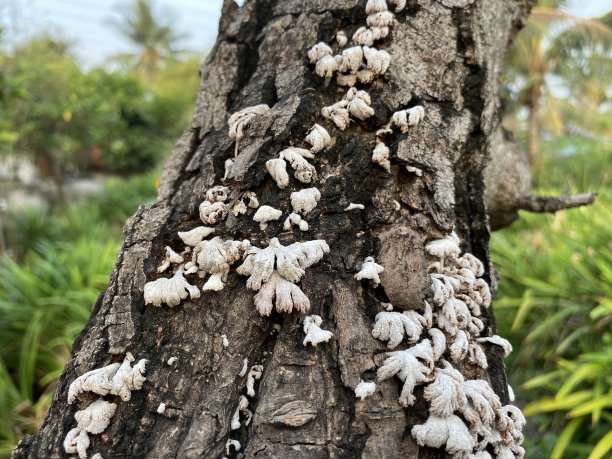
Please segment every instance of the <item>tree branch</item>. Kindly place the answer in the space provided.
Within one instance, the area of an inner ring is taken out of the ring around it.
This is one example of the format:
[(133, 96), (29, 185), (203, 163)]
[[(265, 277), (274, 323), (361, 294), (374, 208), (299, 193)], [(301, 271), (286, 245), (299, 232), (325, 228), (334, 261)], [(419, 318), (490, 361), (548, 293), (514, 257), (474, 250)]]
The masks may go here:
[(560, 210), (588, 205), (594, 203), (596, 198), (596, 193), (590, 192), (592, 193), (586, 193), (574, 195), (548, 196), (542, 196), (530, 195), (521, 202), (520, 209), (541, 213), (554, 213)]

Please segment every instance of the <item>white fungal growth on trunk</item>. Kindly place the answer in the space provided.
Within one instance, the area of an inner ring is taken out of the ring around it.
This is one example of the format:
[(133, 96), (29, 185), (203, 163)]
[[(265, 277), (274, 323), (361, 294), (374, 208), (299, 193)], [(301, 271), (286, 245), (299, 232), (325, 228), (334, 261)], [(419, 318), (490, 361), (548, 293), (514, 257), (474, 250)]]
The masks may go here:
[(366, 207), (362, 204), (360, 204), (350, 203), (344, 210), (344, 211), (359, 210), (364, 210), (365, 208)]
[(508, 357), (512, 353), (513, 349), (511, 343), (507, 340), (503, 338), (498, 335), (494, 335), (490, 337), (483, 337), (477, 338), (477, 342), (484, 342), (492, 344), (499, 346), (503, 349), (504, 353), (504, 357)]
[(424, 118), (425, 113), (423, 106), (416, 106), (409, 109), (403, 110), (396, 112), (392, 115), (391, 124), (396, 127), (400, 129), (402, 133), (408, 133), (411, 127), (417, 126)]
[(271, 176), (275, 181), (277, 185), (281, 190), (287, 187), (289, 183), (289, 177), (287, 171), (287, 164), (283, 159), (275, 158), (276, 159), (271, 159), (266, 162), (266, 169)]
[(422, 384), (431, 381), (433, 376), (434, 360), (433, 351), (430, 340), (426, 339), (406, 350), (386, 353), (387, 357), (377, 372), (377, 379), (380, 381), (396, 376), (404, 383), (399, 400), (400, 404), (405, 407), (410, 406), (414, 403), (415, 399), (413, 392), (416, 385)]
[(357, 75), (349, 74), (338, 74), (336, 78), (336, 81), (337, 85), (347, 87), (351, 87), (356, 85), (358, 79)]
[(248, 373), (246, 386), (247, 390), (247, 395), (253, 398), (256, 394), (254, 387), (255, 381), (260, 379), (263, 373), (264, 366), (260, 365), (253, 365)]
[(367, 46), (371, 46), (378, 40), (387, 36), (389, 32), (389, 27), (377, 27), (371, 28), (362, 26), (355, 32), (352, 38), (353, 42), (359, 45)]
[(183, 257), (175, 252), (171, 247), (167, 246), (166, 245), (165, 250), (166, 254), (164, 260), (157, 270), (158, 273), (162, 273), (169, 268), (171, 264), (180, 264), (184, 262)]
[(366, 279), (370, 280), (376, 288), (380, 283), (380, 279), (379, 274), (383, 272), (384, 268), (380, 265), (376, 263), (374, 257), (367, 257), (362, 265), (360, 270), (354, 277), (358, 280), (362, 280)]
[(77, 412), (74, 417), (77, 422), (77, 427), (69, 431), (64, 441), (63, 446), (67, 454), (78, 454), (79, 458), (83, 459), (87, 458), (87, 449), (91, 443), (87, 434), (100, 434), (107, 428), (116, 411), (117, 405), (100, 399), (94, 402), (86, 408)]
[(131, 391), (140, 390), (146, 380), (145, 374), (147, 361), (146, 359), (142, 359), (132, 367), (131, 364), (134, 358), (129, 355), (127, 355), (121, 365), (112, 379), (112, 387), (110, 394), (116, 395), (120, 396), (123, 401), (129, 401), (131, 398)]
[(390, 174), (390, 161), (389, 159), (390, 155), (390, 151), (388, 147), (381, 141), (377, 141), (376, 147), (374, 149), (372, 155), (372, 161), (377, 164), (384, 168)]
[(345, 31), (340, 30), (336, 35), (336, 41), (340, 47), (344, 47), (347, 43), (348, 42), (348, 38)]
[(214, 233), (215, 229), (211, 227), (199, 226), (189, 231), (183, 232), (178, 232), (178, 235), (185, 244), (189, 246), (195, 246), (205, 238)]
[(305, 138), (305, 141), (311, 145), (310, 152), (315, 154), (321, 151), (329, 149), (333, 145), (333, 141), (330, 135), (326, 129), (322, 126), (316, 123), (311, 129)]
[(230, 174), (233, 168), (235, 162), (234, 160), (230, 158), (231, 159), (226, 159), (224, 163), (224, 175), (223, 179), (225, 180)]
[(221, 335), (222, 343), (222, 344), (224, 348), (228, 348), (229, 346), (229, 341), (225, 333)]
[(112, 388), (112, 378), (121, 365), (118, 363), (114, 363), (101, 368), (92, 370), (75, 379), (70, 385), (68, 393), (68, 402), (69, 404), (73, 403), (80, 394), (84, 392), (91, 392), (102, 396), (108, 394)]
[(236, 430), (241, 427), (240, 416), (240, 412), (250, 413), (250, 410), (248, 410), (249, 402), (246, 397), (242, 395), (239, 400), (239, 402), (233, 415), (231, 420), (230, 427), (231, 430)]
[(310, 49), (307, 54), (311, 64), (314, 64), (324, 57), (330, 55), (332, 55), (333, 51), (327, 44), (323, 42), (319, 42)]
[(232, 439), (228, 439), (226, 443), (226, 454), (229, 455), (231, 454), (231, 449), (233, 448), (235, 452), (239, 452), (241, 449), (241, 444), (238, 440)]
[(259, 223), (262, 230), (266, 229), (268, 225), (268, 222), (277, 220), (282, 216), (282, 211), (279, 210), (267, 205), (265, 205), (258, 208), (257, 212), (253, 215), (253, 220)]
[(451, 234), (440, 239), (429, 242), (425, 247), (426, 251), (431, 255), (441, 259), (444, 259), (448, 257), (457, 258), (461, 252), (459, 244), (460, 242), (456, 234), (453, 231)]
[(217, 202), (224, 202), (228, 199), (229, 193), (229, 188), (222, 186), (216, 186), (211, 188), (206, 191), (206, 200), (212, 203)]
[(329, 341), (333, 335), (330, 331), (324, 330), (320, 328), (322, 322), (322, 318), (317, 315), (312, 315), (310, 316), (306, 316), (303, 321), (303, 330), (306, 335), (303, 342), (303, 346), (307, 346), (309, 343), (316, 347), (318, 344)]
[(420, 169), (416, 167), (407, 165), (405, 167), (407, 171), (408, 172), (413, 173), (419, 177), (420, 177), (423, 175), (423, 171)]
[(463, 389), (464, 378), (460, 372), (452, 367), (449, 362), (443, 361), (444, 368), (435, 368), (435, 380), (424, 389), (424, 397), (430, 404), (430, 412), (436, 416), (447, 417), (454, 413), (455, 411), (463, 409), (467, 404), (467, 399)]
[(166, 404), (162, 402), (163, 403), (160, 403), (156, 411), (159, 414), (164, 414), (166, 409)]
[(308, 223), (304, 220), (302, 218), (299, 214), (295, 213), (291, 213), (285, 221), (283, 225), (283, 229), (287, 231), (291, 229), (292, 226), (298, 226), (301, 231), (308, 231), (309, 227)]
[(173, 356), (169, 358), (167, 362), (168, 365), (171, 366), (178, 360), (178, 357), (174, 356)]
[(388, 11), (383, 11), (371, 14), (366, 18), (366, 24), (370, 27), (374, 28), (375, 27), (379, 28), (392, 26), (395, 16), (392, 12)]
[(302, 183), (310, 183), (317, 176), (316, 169), (304, 158), (312, 158), (313, 156), (309, 150), (291, 147), (281, 151), (279, 157), (289, 163), (294, 170), (294, 177)]
[(222, 202), (215, 202), (211, 203), (210, 201), (206, 200), (201, 203), (199, 207), (199, 211), (200, 217), (203, 223), (207, 225), (213, 225), (225, 219), (227, 215), (227, 206)]
[(349, 103), (345, 100), (342, 100), (330, 106), (324, 107), (321, 111), (322, 116), (334, 122), (334, 123), (339, 129), (344, 130), (348, 127), (350, 120), (349, 111), (347, 107)]
[(243, 361), (243, 365), (238, 375), (240, 377), (242, 377), (246, 375), (248, 370), (248, 362), (249, 364), (248, 358), (244, 358)]
[(375, 320), (376, 322), (372, 331), (373, 337), (382, 341), (388, 341), (388, 348), (393, 349), (402, 342), (405, 336), (410, 344), (418, 340), (423, 330), (423, 318), (415, 311), (407, 311), (402, 313), (398, 312), (381, 312), (376, 315)]
[(366, 4), (365, 11), (367, 15), (372, 14), (384, 11), (387, 11), (387, 4), (385, 0), (368, 0)]
[(476, 425), (483, 424), (487, 426), (492, 426), (496, 417), (496, 413), (501, 407), (501, 403), (499, 397), (495, 393), (487, 381), (481, 380), (467, 380), (463, 382), (463, 390), (466, 396), (467, 404), (461, 410), (462, 414), (469, 423)]
[(446, 338), (443, 332), (437, 328), (431, 328), (427, 331), (431, 338), (434, 360), (437, 361), (441, 358), (444, 353), (446, 349)]
[(291, 193), (290, 198), (292, 207), (295, 213), (300, 213), (306, 215), (313, 210), (316, 206), (321, 197), (321, 193), (316, 187), (301, 189), (300, 191)]
[(236, 147), (235, 154), (238, 154), (239, 142), (244, 136), (244, 130), (248, 127), (250, 122), (256, 117), (267, 114), (270, 110), (269, 105), (263, 104), (245, 108), (231, 115), (228, 121), (229, 129), (229, 138), (236, 141)]
[(338, 64), (333, 56), (329, 55), (321, 57), (317, 62), (315, 66), (315, 73), (320, 77), (331, 78), (338, 69)]
[(200, 292), (197, 286), (190, 285), (183, 275), (183, 266), (181, 265), (172, 278), (162, 278), (146, 283), (144, 287), (144, 296), (145, 304), (151, 304), (159, 308), (164, 303), (171, 307), (177, 306), (183, 300), (187, 298), (196, 299), (200, 297)]
[(341, 63), (338, 68), (340, 72), (345, 73), (356, 74), (363, 62), (364, 52), (361, 46), (353, 46), (342, 51)]
[(361, 380), (357, 385), (354, 390), (356, 397), (362, 400), (375, 393), (376, 389), (376, 385), (375, 382), (365, 382)]
[(386, 51), (368, 47), (364, 45), (363, 49), (363, 53), (367, 62), (367, 68), (373, 72), (378, 75), (382, 75), (386, 73), (390, 64), (391, 58), (390, 54)]
[(252, 247), (248, 250), (244, 263), (236, 270), (240, 275), (250, 276), (247, 280), (247, 287), (260, 292), (254, 297), (255, 305), (261, 315), (269, 315), (272, 310), (275, 297), (277, 311), (290, 312), (295, 308), (302, 312), (306, 312), (310, 306), (310, 302), (304, 293), (295, 285), (305, 273), (305, 269), (320, 261), (329, 250), (327, 243), (322, 240), (316, 240), (304, 242), (297, 242), (288, 246), (284, 246), (275, 238), (271, 238), (268, 248), (262, 249)]
[(472, 451), (475, 445), (468, 429), (464, 422), (457, 415), (451, 415), (447, 417), (440, 417), (431, 413), (425, 424), (413, 426), (411, 433), (419, 446), (425, 446), (433, 448), (440, 448), (444, 446), (446, 451), (450, 454), (459, 457), (467, 457)]
[(368, 93), (365, 91), (354, 88), (350, 88), (345, 97), (348, 102), (348, 110), (352, 116), (361, 120), (364, 120), (374, 115), (374, 111), (371, 106), (371, 99)]
[(198, 273), (200, 277), (204, 277), (207, 273), (211, 275), (202, 288), (203, 291), (219, 291), (223, 289), (231, 265), (240, 259), (242, 254), (250, 245), (247, 240), (242, 241), (222, 240), (219, 236), (209, 240), (205, 240), (196, 245), (193, 251), (192, 258), (192, 262), (198, 266)]

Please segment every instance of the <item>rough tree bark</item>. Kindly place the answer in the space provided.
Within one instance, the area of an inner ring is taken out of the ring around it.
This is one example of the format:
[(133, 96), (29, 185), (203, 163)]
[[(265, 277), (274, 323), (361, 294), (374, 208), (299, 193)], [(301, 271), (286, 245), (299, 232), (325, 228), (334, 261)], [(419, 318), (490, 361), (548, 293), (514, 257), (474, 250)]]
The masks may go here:
[[(361, 378), (372, 377), (386, 345), (371, 337), (373, 319), (383, 301), (405, 310), (422, 306), (428, 285), (427, 266), (432, 260), (423, 249), (426, 242), (457, 230), (465, 249), (486, 263), (485, 280), (495, 289), (495, 271), (488, 261), (489, 232), (485, 207), (483, 169), (499, 123), (499, 77), (510, 42), (527, 17), (532, 0), (410, 0), (381, 46), (393, 56), (388, 72), (368, 87), (376, 115), (341, 131), (320, 116), (320, 109), (339, 100), (347, 91), (316, 76), (306, 57), (307, 49), (321, 40), (331, 43), (340, 29), (350, 36), (365, 20), (365, 0), (250, 0), (242, 8), (226, 0), (217, 43), (201, 69), (201, 83), (192, 125), (178, 142), (163, 172), (157, 204), (140, 208), (125, 226), (125, 241), (106, 292), (97, 301), (90, 322), (74, 344), (74, 356), (60, 378), (48, 416), (38, 435), (25, 437), (13, 454), (16, 459), (66, 457), (61, 443), (75, 423), (73, 415), (97, 397), (85, 395), (79, 403), (66, 404), (69, 383), (87, 371), (122, 360), (127, 352), (148, 360), (145, 385), (126, 402), (120, 401), (110, 426), (100, 435), (91, 436), (90, 453), (99, 452), (104, 457), (222, 457), (230, 434), (230, 421), (247, 379), (238, 375), (245, 360), (265, 366), (251, 409), (255, 412), (252, 423), (231, 434), (242, 442), (244, 457), (444, 457), (442, 451), (419, 448), (410, 435), (410, 427), (427, 419), (427, 407), (418, 388), (416, 405), (406, 410), (398, 404), (398, 380), (381, 381), (377, 394), (357, 403), (353, 389)], [(218, 224), (216, 235), (262, 247), (276, 235), (284, 245), (301, 240), (324, 239), (332, 250), (321, 262), (308, 270), (300, 285), (334, 337), (319, 347), (304, 347), (299, 313), (260, 317), (253, 305), (253, 292), (246, 288), (244, 279), (232, 269), (225, 288), (172, 308), (144, 306), (143, 285), (159, 276), (156, 272), (166, 245), (181, 250), (177, 233), (199, 225), (198, 206), (210, 186), (224, 184), (231, 187), (231, 203), (246, 189), (256, 192), (260, 202), (288, 212), (288, 194), (301, 188), (296, 181), (280, 192), (263, 165), (285, 147), (299, 144), (315, 121), (326, 126), (335, 139), (335, 146), (315, 159), (322, 199), (308, 217), (310, 231), (282, 231), (282, 218), (263, 230), (251, 219), (253, 211)], [(425, 120), (407, 134), (394, 133), (391, 140), (391, 174), (371, 162), (376, 131), (388, 122), (393, 112), (417, 105), (425, 106)], [(223, 182), (225, 160), (234, 156), (234, 142), (228, 137), (227, 120), (231, 113), (255, 104), (269, 104), (271, 112), (252, 121), (229, 179)], [(504, 404), (509, 401), (501, 351), (489, 345), (487, 372), (465, 366), (464, 374), (489, 380)], [(376, 289), (353, 278), (366, 256), (372, 256), (386, 268)], [(495, 334), (494, 318), (485, 311), (486, 335)], [(350, 202), (366, 204), (363, 211), (343, 212)], [(406, 165), (422, 169), (422, 176), (406, 171)], [(156, 413), (161, 401), (168, 406), (163, 414)], [(172, 366), (166, 363), (172, 356), (179, 357)], [(222, 334), (227, 336), (229, 347), (224, 347)]]

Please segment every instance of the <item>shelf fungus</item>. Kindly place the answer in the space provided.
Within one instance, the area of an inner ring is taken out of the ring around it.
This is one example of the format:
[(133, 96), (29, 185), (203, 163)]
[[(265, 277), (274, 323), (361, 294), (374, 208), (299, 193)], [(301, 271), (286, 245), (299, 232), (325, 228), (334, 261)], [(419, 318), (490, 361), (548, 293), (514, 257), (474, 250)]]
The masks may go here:
[(436, 416), (447, 417), (451, 415), (456, 411), (463, 409), (467, 404), (467, 399), (463, 388), (464, 378), (461, 373), (448, 362), (442, 361), (444, 368), (435, 368), (435, 378), (432, 383), (426, 386), (424, 390), (424, 397), (430, 404), (430, 412)]
[(338, 74), (336, 78), (336, 81), (337, 85), (346, 87), (350, 87), (355, 86), (358, 80), (358, 78), (356, 74), (355, 75), (351, 74)]
[(119, 368), (121, 364), (119, 363), (114, 363), (103, 367), (89, 371), (74, 380), (69, 387), (68, 396), (68, 404), (72, 404), (82, 392), (91, 392), (103, 396), (109, 393), (113, 386), (112, 379)]
[(283, 227), (285, 231), (291, 230), (292, 226), (297, 226), (302, 231), (308, 231), (309, 227), (308, 223), (297, 213), (291, 213), (284, 222)]
[(291, 193), (290, 198), (292, 207), (295, 212), (300, 214), (305, 215), (312, 211), (316, 206), (321, 197), (321, 193), (316, 187), (301, 189), (300, 191)]
[(391, 119), (391, 124), (396, 127), (399, 128), (402, 133), (408, 133), (411, 127), (417, 126), (424, 118), (425, 113), (423, 106), (416, 106), (409, 109), (402, 110), (394, 113)]
[(361, 400), (363, 400), (369, 396), (375, 393), (376, 389), (376, 385), (375, 382), (365, 382), (361, 380), (357, 385), (354, 390), (355, 396)]
[(314, 124), (314, 125), (305, 137), (305, 141), (311, 145), (310, 152), (314, 154), (329, 149), (333, 145), (333, 141), (330, 135), (326, 129), (322, 126), (318, 124)]
[(388, 341), (388, 348), (392, 349), (398, 346), (402, 342), (405, 336), (409, 343), (413, 343), (418, 340), (423, 330), (424, 324), (424, 318), (415, 311), (406, 311), (404, 312), (381, 312), (376, 315), (374, 327), (372, 331), (372, 336), (377, 339), (383, 341)]
[(263, 365), (253, 365), (249, 371), (247, 378), (246, 389), (247, 387), (247, 395), (250, 397), (254, 397), (256, 394), (254, 386), (255, 381), (260, 379), (263, 373), (264, 368)]
[(488, 337), (483, 337), (477, 338), (477, 342), (493, 344), (501, 347), (504, 353), (504, 357), (508, 357), (512, 353), (513, 349), (511, 343), (507, 340), (497, 335), (495, 335)]
[(390, 156), (390, 150), (383, 142), (377, 141), (376, 146), (373, 151), (372, 156), (372, 161), (377, 164), (384, 168), (387, 173), (390, 173), (390, 166), (391, 166), (389, 158)]
[(365, 208), (366, 207), (362, 204), (350, 203), (345, 209), (344, 207), (344, 211), (359, 210), (364, 210)]
[(266, 169), (271, 176), (275, 181), (277, 185), (281, 190), (287, 187), (289, 183), (289, 176), (287, 172), (287, 164), (283, 159), (275, 158), (276, 159), (271, 159), (266, 162)]
[(96, 435), (102, 433), (108, 426), (116, 411), (117, 405), (103, 400), (97, 400), (83, 410), (77, 411), (74, 417), (77, 422), (77, 427), (69, 431), (65, 438), (63, 445), (67, 454), (78, 454), (80, 459), (87, 459), (87, 450), (90, 444), (90, 440), (88, 434)]
[(433, 448), (439, 448), (444, 447), (449, 454), (459, 457), (467, 457), (472, 451), (475, 445), (468, 428), (462, 419), (455, 415), (451, 415), (447, 417), (441, 417), (431, 413), (425, 424), (413, 426), (411, 433), (418, 445)]
[(347, 33), (342, 30), (340, 31), (338, 31), (336, 35), (336, 41), (340, 47), (344, 47), (348, 42), (348, 38), (346, 34)]
[(319, 59), (316, 63), (315, 68), (315, 73), (320, 77), (330, 79), (338, 69), (338, 64), (336, 60), (333, 56), (329, 55), (325, 55)]
[(311, 344), (316, 347), (318, 344), (329, 341), (333, 335), (330, 331), (324, 330), (320, 328), (322, 322), (322, 318), (317, 315), (312, 315), (304, 317), (303, 324), (303, 330), (306, 335), (303, 341), (304, 346)]
[(434, 358), (431, 342), (426, 339), (406, 350), (389, 352), (386, 359), (377, 371), (377, 380), (382, 381), (396, 376), (404, 383), (399, 399), (399, 403), (405, 407), (410, 406), (414, 403), (415, 399), (413, 394), (414, 388), (418, 385), (430, 382), (433, 378)]
[(321, 111), (322, 116), (334, 122), (334, 123), (339, 129), (344, 130), (347, 128), (350, 122), (350, 119), (348, 107), (348, 103), (346, 100), (342, 100), (330, 106), (323, 107)]
[(308, 162), (305, 158), (313, 158), (314, 156), (310, 151), (302, 148), (289, 147), (281, 151), (279, 155), (279, 158), (289, 163), (294, 170), (294, 177), (302, 183), (311, 183), (311, 181), (317, 177), (316, 171), (315, 167)]
[(254, 106), (245, 108), (231, 115), (228, 120), (229, 130), (228, 134), (231, 139), (236, 141), (236, 147), (235, 154), (237, 155), (239, 146), (239, 142), (244, 136), (244, 130), (248, 127), (250, 122), (256, 117), (267, 114), (270, 110), (269, 105), (264, 104)]
[(260, 224), (260, 229), (264, 230), (268, 227), (268, 223), (272, 221), (278, 220), (282, 215), (282, 211), (279, 210), (267, 205), (260, 206), (252, 219)]
[(259, 202), (255, 193), (247, 190), (235, 204), (232, 210), (232, 215), (236, 216), (245, 214), (249, 208), (254, 209), (259, 208)]
[(327, 44), (323, 42), (319, 42), (310, 49), (307, 54), (311, 64), (315, 64), (321, 59), (326, 56), (331, 56), (333, 52), (331, 48)]
[(202, 288), (202, 291), (221, 291), (224, 287), (224, 283), (230, 270), (230, 266), (241, 258), (242, 254), (251, 246), (248, 240), (241, 241), (225, 240), (218, 237), (212, 239), (200, 242), (193, 250), (192, 261), (198, 268), (198, 275), (203, 278), (206, 274), (210, 274), (209, 278)]
[(373, 72), (377, 75), (381, 75), (385, 74), (388, 69), (390, 64), (391, 58), (390, 54), (386, 51), (364, 46), (363, 49), (363, 53), (367, 63), (367, 69)]
[(162, 273), (168, 269), (172, 264), (180, 264), (184, 262), (183, 257), (175, 252), (171, 247), (167, 246), (165, 248), (165, 256), (164, 260), (157, 270), (158, 273)]
[(459, 244), (460, 242), (455, 232), (453, 232), (441, 239), (440, 239), (429, 242), (425, 247), (426, 251), (431, 255), (443, 260), (448, 257), (457, 258), (461, 252)]
[(348, 102), (348, 110), (352, 116), (361, 120), (364, 120), (374, 115), (374, 110), (371, 106), (371, 99), (368, 93), (365, 91), (354, 88), (350, 88), (345, 97)]
[(199, 226), (189, 231), (183, 232), (178, 232), (179, 238), (187, 245), (192, 247), (195, 246), (204, 239), (215, 232), (215, 229), (211, 227)]
[(288, 246), (284, 246), (275, 238), (271, 238), (268, 248), (262, 249), (253, 246), (249, 248), (244, 263), (236, 270), (240, 275), (250, 276), (247, 280), (247, 287), (258, 292), (255, 296), (255, 305), (260, 314), (266, 316), (272, 312), (274, 298), (277, 311), (282, 312), (291, 312), (294, 308), (304, 313), (310, 309), (310, 303), (307, 297), (295, 283), (299, 282), (305, 273), (305, 269), (319, 262), (330, 249), (324, 240), (316, 240), (304, 242), (297, 242)]
[(339, 66), (339, 72), (345, 73), (356, 74), (362, 65), (363, 62), (364, 52), (361, 46), (353, 46), (342, 51), (341, 62)]
[(380, 279), (379, 274), (383, 272), (384, 268), (380, 265), (376, 263), (374, 257), (367, 257), (362, 265), (360, 270), (354, 277), (358, 280), (362, 280), (366, 279), (371, 281), (374, 287), (377, 287), (380, 283)]
[(227, 206), (222, 202), (211, 202), (206, 200), (201, 203), (199, 207), (199, 211), (200, 217), (203, 223), (207, 225), (213, 225), (225, 219), (227, 215)]
[(231, 420), (230, 427), (231, 430), (236, 430), (240, 428), (242, 424), (240, 421), (240, 414), (241, 412), (245, 414), (247, 418), (245, 421), (245, 425), (249, 426), (252, 416), (252, 412), (248, 409), (249, 403), (248, 399), (242, 395), (239, 400), (238, 404), (234, 413)]
[(365, 11), (368, 15), (384, 11), (387, 11), (388, 7), (387, 6), (386, 0), (368, 0), (366, 4)]
[(389, 34), (389, 27), (373, 27), (371, 28), (363, 26), (356, 30), (352, 37), (353, 42), (359, 45), (368, 46), (373, 46), (376, 41), (381, 39), (385, 37)]
[(183, 300), (187, 298), (196, 299), (200, 297), (200, 292), (197, 286), (191, 285), (185, 278), (183, 274), (184, 267), (181, 265), (172, 278), (162, 278), (146, 283), (144, 287), (144, 296), (145, 304), (151, 304), (159, 308), (164, 303), (171, 307), (177, 306)]

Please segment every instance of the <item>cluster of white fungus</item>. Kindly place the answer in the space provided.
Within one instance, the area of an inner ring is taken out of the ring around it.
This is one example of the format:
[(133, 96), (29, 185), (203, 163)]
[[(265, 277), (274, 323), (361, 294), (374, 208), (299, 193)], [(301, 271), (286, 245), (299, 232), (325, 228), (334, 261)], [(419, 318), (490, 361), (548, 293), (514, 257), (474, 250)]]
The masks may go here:
[(248, 240), (240, 241), (229, 240), (225, 241), (218, 237), (216, 237), (211, 240), (203, 240), (194, 247), (192, 257), (192, 262), (197, 268), (198, 275), (203, 278), (205, 275), (210, 274), (209, 278), (202, 288), (202, 291), (217, 291), (222, 290), (229, 271), (232, 264), (241, 259), (242, 254), (251, 246)]
[[(423, 395), (429, 406), (429, 417), (425, 423), (413, 427), (411, 432), (418, 445), (434, 448), (444, 448), (449, 455), (455, 458), (475, 457), (491, 459), (490, 450), (499, 458), (522, 458), (524, 454), (521, 430), (526, 422), (519, 409), (511, 405), (503, 406), (487, 380), (481, 379), (467, 380), (454, 364), (471, 365), (482, 370), (487, 368), (486, 355), (480, 343), (500, 346), (506, 355), (511, 352), (511, 345), (500, 336), (480, 337), (485, 327), (481, 317), (482, 310), (490, 307), (491, 297), (488, 285), (481, 277), (484, 273), (484, 266), (476, 257), (467, 253), (461, 256), (460, 239), (454, 233), (426, 244), (426, 251), (438, 260), (431, 265), (429, 277), (431, 281), (430, 302), (426, 301), (422, 312), (411, 311), (399, 312), (387, 311), (378, 313), (372, 334), (376, 338), (387, 342), (391, 350), (406, 341), (408, 349), (388, 353), (377, 372), (379, 382), (396, 376), (403, 384), (399, 401), (402, 406), (411, 406), (415, 401), (414, 390), (417, 385), (425, 385)], [(421, 339), (425, 329), (430, 337)]]
[(354, 277), (358, 280), (370, 280), (374, 287), (377, 287), (380, 283), (380, 279), (379, 274), (383, 272), (384, 268), (380, 265), (376, 263), (374, 257), (367, 257), (362, 265), (360, 270)]
[(223, 186), (216, 186), (206, 191), (206, 199), (199, 205), (199, 211), (202, 222), (208, 225), (213, 225), (225, 219), (227, 215), (227, 206), (224, 202), (228, 199), (229, 189)]
[[(124, 401), (130, 401), (132, 391), (141, 389), (146, 379), (144, 375), (147, 360), (142, 359), (133, 366), (134, 358), (129, 352), (123, 362), (111, 364), (104, 367), (87, 372), (76, 379), (71, 383), (68, 393), (68, 403), (72, 404), (83, 392), (90, 392), (101, 396), (112, 395), (117, 395)], [(95, 435), (103, 432), (108, 426), (117, 409), (117, 404), (106, 401), (100, 398), (82, 410), (77, 411), (75, 415), (77, 426), (68, 432), (63, 442), (64, 450), (69, 454), (77, 454), (80, 459), (87, 459), (87, 450), (90, 445), (89, 434)]]
[(184, 277), (184, 267), (182, 264), (171, 278), (162, 278), (146, 283), (144, 287), (144, 296), (145, 304), (150, 304), (159, 307), (164, 303), (171, 307), (177, 306), (183, 300), (187, 298), (195, 299), (200, 297), (200, 291), (198, 287), (190, 284)]
[(337, 127), (343, 130), (347, 128), (350, 122), (350, 116), (362, 120), (364, 120), (374, 115), (374, 111), (371, 105), (371, 99), (369, 95), (366, 91), (350, 88), (342, 100), (332, 105), (322, 109), (321, 114), (335, 123)]
[(229, 129), (229, 137), (236, 142), (235, 154), (237, 155), (239, 146), (239, 142), (244, 136), (244, 131), (249, 125), (249, 124), (255, 117), (263, 115), (270, 111), (269, 105), (263, 104), (254, 106), (245, 108), (231, 115), (228, 121)]
[(316, 347), (318, 344), (329, 341), (333, 335), (330, 331), (324, 330), (319, 327), (322, 325), (322, 317), (316, 315), (305, 316), (303, 322), (303, 329), (306, 336), (305, 337), (303, 343), (304, 346), (311, 344)]

